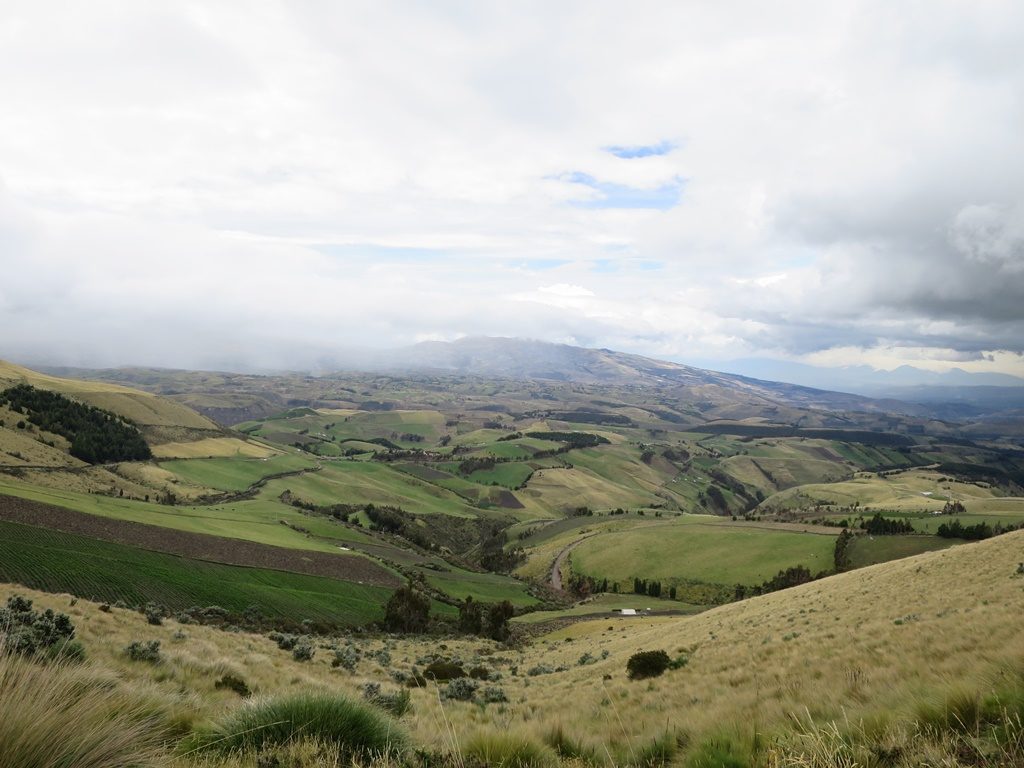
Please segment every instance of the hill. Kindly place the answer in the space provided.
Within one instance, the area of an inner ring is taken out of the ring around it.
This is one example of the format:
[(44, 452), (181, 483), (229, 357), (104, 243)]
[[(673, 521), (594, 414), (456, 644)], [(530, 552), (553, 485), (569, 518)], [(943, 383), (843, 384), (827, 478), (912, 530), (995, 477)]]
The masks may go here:
[[(1024, 609), (1024, 578), (1018, 565), (1024, 532), (981, 543), (912, 557), (718, 608), (695, 616), (658, 618), (611, 616), (575, 623), (514, 649), (479, 640), (376, 637), (318, 638), (312, 660), (300, 661), (265, 637), (165, 621), (152, 627), (139, 614), (12, 587), (0, 588), (0, 596), (16, 592), (71, 616), (89, 660), (83, 672), (55, 669), (50, 677), (85, 674), (115, 687), (105, 706), (143, 700), (155, 719), (147, 722), (152, 735), (182, 734), (228, 717), (241, 706), (237, 695), (215, 683), (230, 675), (264, 697), (280, 697), (300, 691), (343, 691), (358, 699), (366, 689), (388, 693), (436, 653), (488, 670), (492, 682), (479, 682), (473, 703), (438, 696), (447, 683), (411, 689), (411, 710), (400, 719), (418, 753), (441, 765), (461, 765), (490, 748), (492, 766), (517, 753), (526, 767), (564, 764), (726, 766), (886, 765), (1013, 766), (1024, 756), (1024, 654), (1018, 619)], [(330, 746), (303, 744), (302, 737), (283, 746), (202, 765), (252, 766), (276, 759), (297, 767), (324, 765)], [(661, 676), (641, 681), (628, 679), (625, 662), (639, 650), (664, 650), (678, 662)], [(131, 661), (122, 650), (131, 641), (161, 641), (158, 663)], [(335, 650), (354, 659), (351, 671), (331, 665)], [(0, 713), (9, 716), (10, 694), (0, 690)], [(194, 754), (175, 763), (184, 768), (202, 759)], [(481, 697), (485, 687), (497, 703), (486, 704)], [(46, 698), (47, 685), (36, 686), (36, 697)]]

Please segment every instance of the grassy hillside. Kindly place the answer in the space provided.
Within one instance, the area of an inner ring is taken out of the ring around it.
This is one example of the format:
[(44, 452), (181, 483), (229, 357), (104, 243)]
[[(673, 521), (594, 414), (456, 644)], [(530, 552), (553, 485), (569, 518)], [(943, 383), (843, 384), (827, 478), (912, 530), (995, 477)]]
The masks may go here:
[(175, 427), (200, 430), (220, 430), (214, 423), (183, 405), (150, 393), (110, 383), (53, 377), (19, 366), (0, 360), (0, 387), (5, 388), (21, 382), (41, 389), (58, 392), (96, 407), (111, 411), (141, 426), (162, 427)]
[[(400, 719), (413, 744), (437, 764), (463, 765), (482, 738), (506, 755), (517, 738), (530, 747), (528, 766), (555, 765), (559, 748), (566, 764), (624, 765), (736, 766), (883, 765), (1013, 766), (1024, 757), (1024, 732), (1015, 718), (1024, 713), (1024, 644), (1018, 620), (1024, 609), (1024, 575), (1017, 573), (1024, 533), (1015, 534), (880, 565), (686, 617), (604, 618), (572, 624), (517, 650), (479, 641), (386, 638), (320, 639), (313, 660), (299, 663), (265, 638), (167, 622), (151, 628), (140, 615), (118, 610), (103, 614), (84, 601), (70, 606), (67, 598), (28, 592), (39, 604), (70, 612), (94, 669), (127, 693), (144, 690), (161, 724), (175, 723), (178, 734), (238, 709), (238, 697), (213, 685), (224, 673), (234, 674), (265, 697), (303, 690), (344, 691), (359, 699), (361, 686), (372, 681), (393, 692), (392, 672), (408, 672), (434, 650), (502, 673), (497, 683), (508, 702), (488, 705), (441, 699), (435, 686), (410, 690), (412, 710)], [(628, 657), (639, 650), (663, 650), (687, 663), (649, 681), (631, 681), (624, 672)], [(164, 659), (156, 665), (129, 661), (121, 651), (131, 639), (160, 639)], [(277, 754), (297, 767), (324, 765), (322, 748), (292, 743)], [(352, 672), (331, 668), (331, 643), (353, 643), (362, 656)], [(202, 765), (256, 766), (256, 753), (226, 762), (215, 760)], [(196, 755), (178, 758), (178, 766), (200, 765)]]

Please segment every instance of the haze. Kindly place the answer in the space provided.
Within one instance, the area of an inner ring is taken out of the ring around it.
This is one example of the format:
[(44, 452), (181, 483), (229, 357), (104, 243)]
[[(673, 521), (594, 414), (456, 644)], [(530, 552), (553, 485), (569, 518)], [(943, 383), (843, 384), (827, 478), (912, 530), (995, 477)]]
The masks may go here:
[(974, 3), (514, 3), (4, 3), (0, 31), (0, 356), (30, 363), (311, 368), (345, 349), (487, 334), (600, 346), (680, 361), (764, 357), (821, 365), (868, 364), (1024, 374), (1024, 51), (1024, 5), (1010, 1)]

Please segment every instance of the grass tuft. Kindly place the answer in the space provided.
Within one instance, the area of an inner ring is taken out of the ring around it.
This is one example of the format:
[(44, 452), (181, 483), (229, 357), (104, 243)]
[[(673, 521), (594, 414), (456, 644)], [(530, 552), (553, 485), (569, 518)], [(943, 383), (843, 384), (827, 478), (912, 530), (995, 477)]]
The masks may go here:
[(158, 764), (157, 742), (163, 734), (159, 716), (142, 702), (129, 698), (119, 689), (89, 675), (89, 671), (65, 661), (44, 664), (2, 651), (4, 639), (0, 635), (0, 768), (139, 768)]
[(462, 753), (467, 765), (491, 768), (551, 768), (557, 761), (555, 754), (543, 746), (526, 738), (500, 733), (491, 732), (477, 735), (464, 746)]
[(399, 754), (407, 747), (407, 736), (391, 719), (374, 707), (360, 703), (338, 694), (322, 692), (304, 692), (284, 697), (256, 700), (242, 706), (211, 730), (186, 740), (184, 748), (191, 751), (252, 752), (271, 747), (279, 747), (305, 740), (336, 746), (346, 754), (361, 757), (374, 757)]

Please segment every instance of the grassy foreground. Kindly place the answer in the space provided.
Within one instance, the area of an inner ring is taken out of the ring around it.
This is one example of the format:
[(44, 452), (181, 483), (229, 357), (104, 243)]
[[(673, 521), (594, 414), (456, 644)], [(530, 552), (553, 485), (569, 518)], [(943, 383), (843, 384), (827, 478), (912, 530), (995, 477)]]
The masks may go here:
[[(137, 740), (141, 749), (161, 748), (157, 764), (251, 766), (277, 764), (301, 767), (358, 763), (552, 766), (556, 764), (722, 766), (1017, 766), (1024, 758), (1024, 640), (1019, 627), (1024, 604), (1024, 575), (1018, 573), (1024, 531), (879, 565), (685, 617), (589, 620), (570, 625), (518, 649), (479, 640), (384, 637), (316, 638), (314, 658), (300, 662), (265, 637), (196, 626), (148, 626), (139, 615), (117, 609), (105, 614), (92, 605), (12, 587), (0, 590), (0, 597), (15, 591), (72, 616), (89, 660), (73, 670), (46, 667), (34, 685), (41, 693), (73, 673), (94, 676), (153, 715)], [(480, 683), (472, 702), (445, 697), (445, 682), (408, 690), (410, 710), (393, 727), (412, 747), (388, 758), (361, 757), (322, 722), (315, 741), (301, 737), (302, 727), (289, 731), (282, 743), (223, 754), (175, 754), (182, 742), (252, 714), (236, 693), (215, 684), (229, 674), (243, 680), (261, 702), (299, 694), (343, 696), (364, 706), (363, 685), (375, 682), (385, 695), (399, 692), (395, 677), (422, 668), (434, 652), (489, 669), (492, 680)], [(662, 676), (638, 682), (625, 676), (626, 659), (639, 650), (663, 649), (680, 663)], [(132, 640), (161, 640), (161, 656), (155, 664), (129, 660), (122, 649)], [(17, 703), (0, 684), (0, 723), (8, 719)], [(360, 658), (351, 670), (330, 664), (337, 650)], [(497, 687), (506, 701), (492, 693), (488, 704), (482, 692)], [(43, 738), (31, 723), (19, 722), (36, 737)]]

